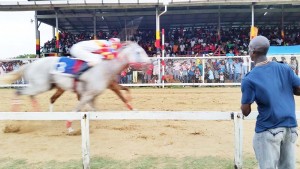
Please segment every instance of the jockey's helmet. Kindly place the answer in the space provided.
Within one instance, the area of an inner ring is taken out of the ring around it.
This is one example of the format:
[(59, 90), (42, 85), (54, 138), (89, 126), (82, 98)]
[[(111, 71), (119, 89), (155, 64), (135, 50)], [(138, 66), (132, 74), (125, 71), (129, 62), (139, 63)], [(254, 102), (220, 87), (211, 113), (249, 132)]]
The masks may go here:
[(110, 38), (109, 40), (112, 44), (112, 48), (117, 49), (119, 49), (121, 47), (121, 43), (119, 38)]

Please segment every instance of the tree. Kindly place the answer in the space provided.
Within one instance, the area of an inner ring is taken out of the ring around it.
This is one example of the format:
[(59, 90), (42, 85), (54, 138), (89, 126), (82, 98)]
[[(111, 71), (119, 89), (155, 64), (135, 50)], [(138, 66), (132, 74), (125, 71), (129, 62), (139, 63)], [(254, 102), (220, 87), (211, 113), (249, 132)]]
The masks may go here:
[(20, 59), (21, 58), (36, 58), (36, 55), (34, 54), (22, 54), (24, 55), (20, 55), (14, 58)]

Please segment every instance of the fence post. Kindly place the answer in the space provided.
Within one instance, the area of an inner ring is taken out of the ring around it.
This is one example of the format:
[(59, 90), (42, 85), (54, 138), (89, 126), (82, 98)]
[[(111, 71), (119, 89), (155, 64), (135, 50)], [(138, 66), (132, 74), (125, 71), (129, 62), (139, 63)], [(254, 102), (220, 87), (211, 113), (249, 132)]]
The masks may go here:
[(235, 140), (234, 144), (235, 146), (234, 166), (235, 169), (242, 169), (243, 160), (242, 159), (243, 138), (243, 115), (240, 113), (236, 113), (236, 111), (233, 115), (234, 124)]
[(81, 121), (81, 126), (82, 144), (82, 155), (83, 169), (90, 169), (90, 151), (89, 130), (89, 126), (90, 114), (87, 112), (82, 112)]

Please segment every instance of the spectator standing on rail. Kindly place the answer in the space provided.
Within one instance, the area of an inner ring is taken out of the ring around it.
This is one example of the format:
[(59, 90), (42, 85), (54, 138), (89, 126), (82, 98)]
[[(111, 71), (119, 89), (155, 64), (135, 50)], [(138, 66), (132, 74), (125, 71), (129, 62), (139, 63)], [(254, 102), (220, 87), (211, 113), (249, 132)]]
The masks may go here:
[(132, 83), (133, 75), (133, 71), (131, 67), (129, 66), (127, 69), (127, 84), (131, 84)]
[(236, 58), (234, 61), (233, 65), (234, 69), (234, 78), (233, 82), (239, 82), (241, 76), (242, 68), (242, 64), (239, 60), (239, 58)]
[(249, 43), (249, 52), (251, 59), (255, 62), (255, 67), (246, 75), (242, 81), (241, 89), (242, 93), (241, 106), (242, 113), (247, 117), (251, 112), (251, 104), (256, 101), (258, 113), (253, 141), (253, 145), (256, 157), (258, 161), (260, 169), (296, 169), (296, 155), (295, 157), (296, 141), (298, 136), (297, 131), (297, 123), (295, 111), (295, 104), (294, 95), (300, 95), (300, 79), (287, 64), (268, 61), (266, 55), (270, 45), (269, 40), (263, 36), (257, 36)]
[(234, 71), (233, 68), (234, 70), (233, 65), (233, 60), (232, 58), (234, 55), (232, 50), (230, 50), (229, 53), (226, 54), (227, 58), (228, 56), (226, 68), (229, 75), (229, 80), (233, 80)]
[[(248, 72), (249, 68), (249, 58), (247, 57), (243, 57), (242, 60), (243, 60), (242, 67), (242, 78), (244, 78), (244, 77), (249, 71)], [(247, 52), (245, 51), (243, 51), (242, 56), (246, 56)]]

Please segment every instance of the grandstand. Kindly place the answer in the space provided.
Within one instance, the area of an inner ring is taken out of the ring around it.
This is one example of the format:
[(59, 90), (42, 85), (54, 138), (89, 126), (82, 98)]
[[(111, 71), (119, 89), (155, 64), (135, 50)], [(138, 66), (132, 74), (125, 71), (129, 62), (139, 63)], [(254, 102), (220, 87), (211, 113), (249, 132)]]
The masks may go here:
[[(92, 37), (102, 32), (112, 32), (110, 31), (124, 32), (122, 36), (123, 40), (128, 36), (132, 35), (134, 31), (130, 29), (149, 30), (155, 31), (156, 25), (156, 11), (163, 11), (164, 7), (162, 0), (153, 1), (147, 0), (114, 0), (110, 1), (106, 0), (70, 0), (34, 1), (30, 0), (26, 2), (20, 1), (0, 2), (0, 11), (36, 11), (36, 23), (37, 39), (39, 39), (38, 29), (40, 22), (45, 23), (62, 32), (66, 32), (74, 34), (79, 34), (83, 33), (91, 35)], [(260, 27), (270, 26), (277, 27), (281, 30), (291, 25), (299, 29), (300, 25), (298, 19), (300, 15), (300, 2), (293, 0), (284, 0), (280, 1), (270, 0), (251, 1), (247, 0), (242, 1), (232, 0), (207, 1), (199, 0), (170, 0), (167, 11), (160, 19), (160, 27), (168, 30), (180, 28), (192, 28), (203, 27), (208, 29), (213, 27), (218, 34), (222, 37), (221, 28), (241, 28), (250, 29), (251, 24)], [(39, 47), (36, 54), (40, 54)], [(254, 8), (253, 13), (251, 8), (252, 4)], [(254, 16), (252, 21), (252, 13)]]
[[(165, 41), (166, 57), (185, 57), (204, 56), (208, 57), (215, 56), (224, 56), (232, 51), (235, 56), (247, 55), (247, 48), (250, 38), (250, 27), (254, 26), (258, 27), (258, 33), (263, 35), (269, 38), (273, 46), (300, 45), (300, 23), (298, 19), (300, 16), (300, 1), (290, 0), (275, 1), (275, 0), (244, 1), (232, 0), (220, 0), (216, 1), (208, 0), (159, 0), (155, 1), (147, 0), (70, 0), (34, 1), (31, 0), (27, 1), (20, 1), (0, 2), (0, 11), (36, 11), (35, 19), (36, 31), (36, 53), (39, 57), (42, 54), (46, 56), (59, 55), (68, 55), (69, 49), (73, 44), (83, 40), (94, 39), (106, 39), (112, 37), (117, 37), (123, 40), (131, 40), (138, 41), (151, 56), (155, 55), (159, 50), (159, 46), (155, 45), (160, 28), (165, 29)], [(42, 22), (53, 27), (53, 38), (44, 44), (40, 44), (39, 26)], [(282, 56), (299, 54), (296, 46), (292, 50), (273, 47), (271, 55), (278, 54)], [(212, 65), (203, 62), (202, 73), (207, 73), (207, 65), (215, 68), (215, 62), (221, 64), (222, 60), (213, 61)], [(167, 12), (160, 17), (157, 16), (163, 12)], [(281, 51), (287, 51), (290, 53), (285, 53)], [(176, 61), (172, 60), (172, 64)], [(204, 78), (200, 81), (204, 82)], [(140, 81), (145, 80), (141, 78)]]
[[(35, 1), (30, 0), (26, 1), (18, 1), (0, 2), (0, 11), (36, 11), (35, 15), (37, 56), (43, 53), (49, 55), (68, 54), (68, 48), (78, 41), (90, 39), (106, 39), (112, 37), (118, 37), (124, 40), (137, 40), (153, 58), (153, 67), (142, 74), (141, 79), (137, 79), (138, 74), (134, 75), (134, 71), (125, 72), (125, 83), (136, 83), (140, 86), (145, 86), (162, 79), (169, 83), (166, 79), (171, 80), (170, 85), (176, 84), (183, 86), (191, 85), (197, 87), (201, 85), (232, 85), (238, 85), (242, 77), (241, 72), (237, 73), (232, 70), (229, 60), (235, 64), (246, 66), (247, 70), (251, 68), (247, 49), (250, 38), (250, 26), (258, 26), (259, 33), (268, 37), (272, 45), (270, 57), (280, 54), (276, 59), (281, 59), (292, 67), (297, 75), (299, 71), (298, 60), (292, 56), (290, 62), (281, 55), (295, 56), (299, 52), (299, 46), (292, 46), (300, 44), (300, 24), (299, 20), (300, 14), (300, 1), (294, 0), (188, 0), (171, 0), (167, 3), (161, 0), (69, 0)], [(160, 46), (154, 46), (156, 39), (157, 27), (165, 29), (166, 62), (161, 62), (165, 59), (156, 58)], [(48, 43), (40, 45), (40, 40), (39, 26), (42, 22), (53, 27), (53, 39), (49, 39)], [(167, 75), (155, 80), (151, 77), (156, 66), (164, 66), (163, 72)], [(21, 66), (25, 62), (16, 61), (12, 63), (4, 61), (3, 66), (11, 71)], [(222, 140), (228, 129), (222, 126), (221, 133), (217, 139)], [(177, 64), (180, 69), (185, 68), (185, 70), (176, 75), (173, 69)], [(200, 107), (185, 105), (180, 102), (172, 101), (180, 106), (198, 109)], [(227, 105), (213, 99), (212, 104), (219, 109), (222, 104)], [(193, 130), (189, 135), (202, 135), (202, 132)], [(239, 97), (230, 92), (227, 100)], [(158, 14), (165, 10), (167, 11), (160, 18), (158, 23)], [(215, 78), (205, 77), (211, 72)], [(194, 100), (207, 100), (200, 97), (195, 99), (189, 94)], [(234, 57), (226, 58), (227, 53)], [(288, 52), (282, 52), (281, 46)], [(168, 128), (177, 128), (167, 124)], [(20, 80), (17, 85), (25, 83)], [(119, 131), (124, 129), (113, 127)], [(205, 96), (207, 93), (196, 94)], [(145, 75), (151, 75), (148, 80)], [(285, 44), (292, 47), (287, 49)], [(193, 76), (188, 72), (193, 71)], [(232, 105), (238, 103), (232, 101)], [(183, 44), (184, 50), (180, 49)], [(141, 136), (142, 140), (147, 137)], [(173, 51), (175, 45), (177, 50)], [(206, 101), (200, 104), (207, 104)], [(160, 136), (166, 135), (163, 132)], [(167, 143), (168, 146), (174, 143)], [(226, 73), (226, 77), (221, 78)], [(177, 97), (178, 100), (184, 99)], [(135, 84), (126, 84), (132, 86)], [(152, 104), (147, 101), (148, 105)]]

